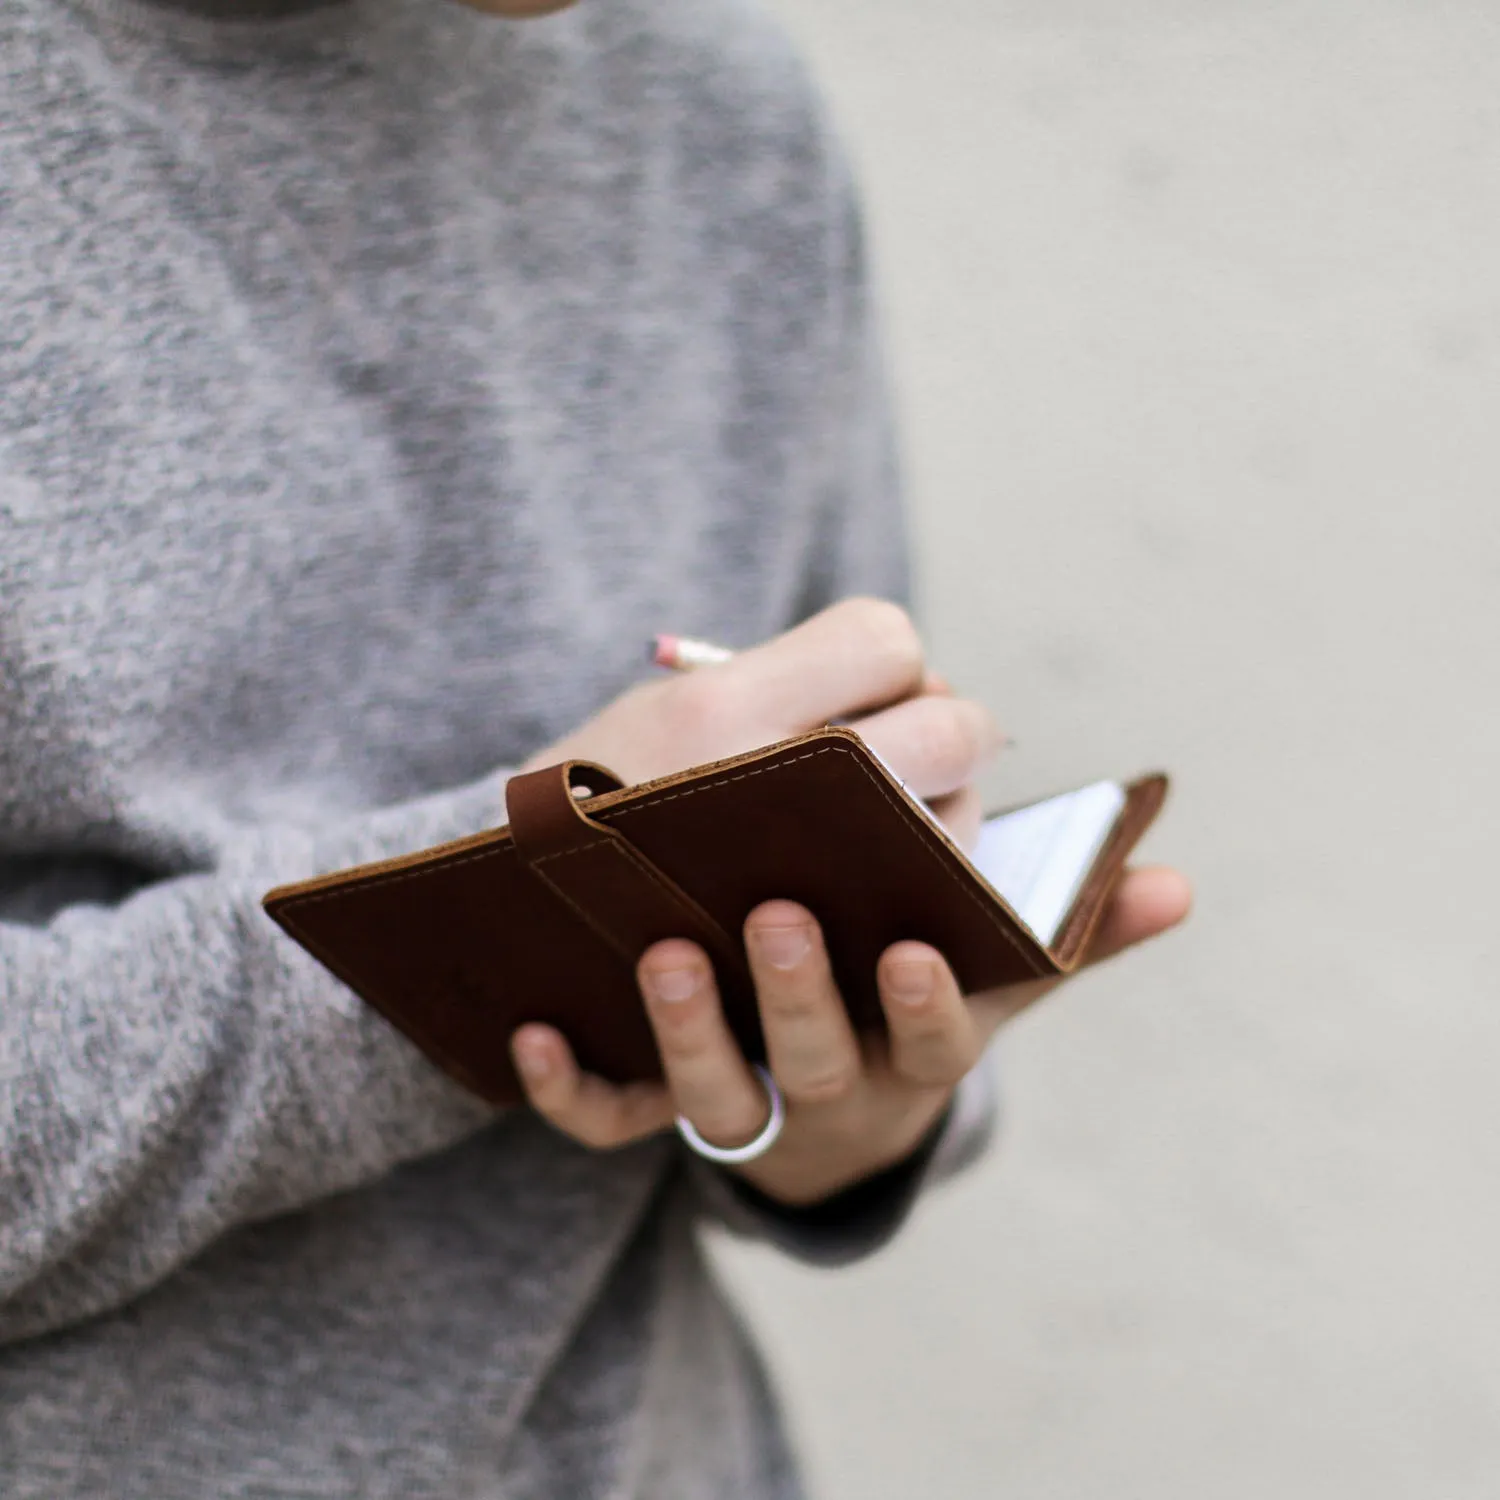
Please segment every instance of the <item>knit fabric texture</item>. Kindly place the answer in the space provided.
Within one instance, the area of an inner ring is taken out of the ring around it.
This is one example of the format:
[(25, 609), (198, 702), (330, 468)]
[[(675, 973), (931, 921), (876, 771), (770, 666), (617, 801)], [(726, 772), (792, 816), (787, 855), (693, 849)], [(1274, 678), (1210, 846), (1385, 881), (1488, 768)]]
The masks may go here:
[[(365, 0), (259, 17), (125, 3), (0, 0), (0, 1494), (29, 1497), (444, 1497), (782, 1497), (799, 1486), (760, 1362), (704, 1267), (694, 1222), (713, 1213), (815, 1261), (864, 1254), (896, 1227), (910, 1193), (874, 1222), (817, 1231), (745, 1205), (666, 1137), (609, 1155), (584, 1151), (521, 1110), (496, 1116), (463, 1093), (271, 925), (258, 903), (270, 886), (500, 823), (506, 772), (641, 676), (645, 640), (664, 627), (748, 645), (848, 592), (905, 595), (905, 554), (855, 206), (845, 168), (802, 72), (772, 24), (742, 0), (602, 0), (541, 22), (505, 23), (432, 0)], [(983, 1131), (972, 1108), (936, 1153), (951, 1164)]]

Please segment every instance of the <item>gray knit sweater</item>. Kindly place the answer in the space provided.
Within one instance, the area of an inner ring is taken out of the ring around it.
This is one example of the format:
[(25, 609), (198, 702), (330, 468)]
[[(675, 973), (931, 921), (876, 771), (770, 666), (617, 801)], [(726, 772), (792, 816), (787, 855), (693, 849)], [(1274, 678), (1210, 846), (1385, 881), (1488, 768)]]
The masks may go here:
[[(268, 924), (257, 899), (272, 884), (470, 832), (503, 819), (503, 769), (571, 727), (639, 675), (644, 638), (665, 627), (747, 644), (847, 591), (903, 592), (903, 554), (850, 189), (803, 76), (768, 23), (739, 0), (602, 0), (543, 23), (501, 23), (431, 0), (362, 0), (272, 19), (57, 0), (0, 0), (0, 1494), (22, 1497), (769, 1497), (798, 1489), (759, 1364), (702, 1265), (692, 1221), (710, 1211), (818, 1260), (871, 1249), (901, 1218), (917, 1172), (842, 1217), (788, 1219), (745, 1201), (665, 1138), (611, 1156), (587, 1153), (518, 1111), (496, 1118), (461, 1093)], [(937, 1161), (964, 1155), (976, 1131), (953, 1122)]]

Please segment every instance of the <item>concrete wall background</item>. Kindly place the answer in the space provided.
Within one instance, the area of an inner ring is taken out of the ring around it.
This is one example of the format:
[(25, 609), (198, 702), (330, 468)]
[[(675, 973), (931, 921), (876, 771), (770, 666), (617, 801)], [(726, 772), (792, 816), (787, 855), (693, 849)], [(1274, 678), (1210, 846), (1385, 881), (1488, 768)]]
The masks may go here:
[(722, 1252), (792, 1401), (820, 1500), (1057, 1496), (1491, 1500), (1500, 1490), (1500, 971), (1493, 844), (1500, 827), (1500, 13), (1484, 0), (1137, 0), (782, 0), (826, 80), (866, 173), (901, 385), (931, 641), (942, 668), (995, 706), (1020, 741), (990, 789), (1008, 799), (1161, 763), (1178, 774), (1177, 798), (1147, 851), (1193, 873), (1201, 902), (1189, 930), (1078, 984), (1006, 1035), (1002, 1058), (1010, 1118), (1002, 1147), (982, 1169), (935, 1198), (889, 1254), (837, 1277), (810, 1273), (736, 1246)]

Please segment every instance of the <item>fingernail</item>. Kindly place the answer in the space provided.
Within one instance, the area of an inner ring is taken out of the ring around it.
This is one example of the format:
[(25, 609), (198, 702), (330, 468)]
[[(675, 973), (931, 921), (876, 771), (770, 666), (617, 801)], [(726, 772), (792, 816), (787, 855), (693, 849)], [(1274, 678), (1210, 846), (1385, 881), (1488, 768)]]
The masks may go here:
[(646, 979), (655, 999), (668, 1003), (678, 1003), (688, 1000), (696, 993), (700, 985), (700, 974), (691, 967), (652, 971)]
[(515, 1050), (517, 1065), (522, 1074), (529, 1080), (538, 1081), (546, 1077), (551, 1070), (551, 1060), (545, 1047), (532, 1043), (518, 1043)]
[(779, 969), (792, 969), (810, 952), (811, 936), (805, 923), (792, 926), (752, 927), (752, 938), (758, 953), (773, 967)]
[(899, 1003), (914, 1006), (920, 1004), (928, 998), (933, 988), (933, 972), (931, 963), (922, 961), (908, 961), (889, 965), (886, 971), (885, 980), (886, 992)]

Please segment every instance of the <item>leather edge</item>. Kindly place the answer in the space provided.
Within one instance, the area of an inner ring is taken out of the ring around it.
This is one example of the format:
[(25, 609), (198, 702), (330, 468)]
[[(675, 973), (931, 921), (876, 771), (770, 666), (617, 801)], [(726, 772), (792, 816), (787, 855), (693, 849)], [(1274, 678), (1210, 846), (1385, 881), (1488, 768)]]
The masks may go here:
[(1154, 771), (1125, 784), (1126, 803), (1079, 893), (1058, 937), (1048, 951), (1062, 973), (1072, 973), (1083, 962), (1108, 905), (1108, 900), (1123, 873), (1129, 855), (1155, 820), (1165, 803), (1171, 784), (1166, 773)]

